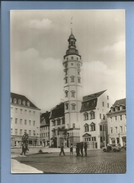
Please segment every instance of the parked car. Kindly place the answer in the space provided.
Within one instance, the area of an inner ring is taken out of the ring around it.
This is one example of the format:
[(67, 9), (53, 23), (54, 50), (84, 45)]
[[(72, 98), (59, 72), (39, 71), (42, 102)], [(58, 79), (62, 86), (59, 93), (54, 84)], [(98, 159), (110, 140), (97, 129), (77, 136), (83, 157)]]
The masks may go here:
[(108, 144), (107, 146), (102, 148), (104, 152), (110, 152), (108, 151), (119, 152), (121, 150), (121, 146), (119, 145), (112, 144)]

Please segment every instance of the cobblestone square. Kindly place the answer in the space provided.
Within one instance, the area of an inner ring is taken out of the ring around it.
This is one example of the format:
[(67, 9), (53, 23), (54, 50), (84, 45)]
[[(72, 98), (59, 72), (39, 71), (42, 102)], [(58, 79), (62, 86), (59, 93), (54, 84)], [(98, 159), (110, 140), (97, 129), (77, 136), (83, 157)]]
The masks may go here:
[(88, 155), (86, 158), (85, 156), (81, 157), (76, 157), (76, 155), (70, 156), (69, 152), (67, 152), (65, 156), (59, 156), (58, 152), (47, 154), (34, 154), (28, 155), (25, 157), (16, 157), (15, 159), (21, 162), (22, 163), (24, 163), (44, 172), (46, 174), (53, 173), (76, 173), (74, 174), (81, 173), (85, 174), (102, 173), (125, 173), (126, 171), (126, 151), (122, 150), (121, 152), (112, 152), (106, 153), (101, 150), (90, 150), (88, 151)]

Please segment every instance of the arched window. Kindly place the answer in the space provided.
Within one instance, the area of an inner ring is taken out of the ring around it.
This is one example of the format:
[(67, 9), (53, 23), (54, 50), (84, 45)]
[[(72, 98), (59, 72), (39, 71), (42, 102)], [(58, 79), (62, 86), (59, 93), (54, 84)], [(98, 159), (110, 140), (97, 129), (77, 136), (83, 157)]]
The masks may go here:
[(15, 104), (17, 104), (17, 99), (15, 97), (13, 100), (14, 105)]
[(96, 112), (92, 111), (90, 113), (90, 119), (95, 119), (95, 113)]
[(27, 104), (26, 103), (24, 99), (23, 101), (23, 105)]
[(74, 99), (75, 95), (75, 91), (71, 91), (71, 97), (73, 97)]
[(89, 125), (87, 123), (84, 125), (85, 131), (85, 132), (89, 132)]
[(30, 102), (28, 100), (27, 105), (28, 106), (30, 106)]
[(71, 82), (75, 82), (74, 81), (75, 76), (70, 76), (71, 80)]
[(18, 103), (20, 106), (21, 104), (21, 100), (19, 98)]
[(84, 120), (88, 120), (88, 113), (86, 111), (84, 114)]
[(96, 127), (95, 123), (92, 122), (90, 125), (91, 127), (91, 131), (96, 131)]
[(65, 93), (65, 97), (68, 97), (68, 91), (66, 89)]
[(75, 104), (71, 104), (72, 106), (72, 110), (75, 110), (76, 105)]

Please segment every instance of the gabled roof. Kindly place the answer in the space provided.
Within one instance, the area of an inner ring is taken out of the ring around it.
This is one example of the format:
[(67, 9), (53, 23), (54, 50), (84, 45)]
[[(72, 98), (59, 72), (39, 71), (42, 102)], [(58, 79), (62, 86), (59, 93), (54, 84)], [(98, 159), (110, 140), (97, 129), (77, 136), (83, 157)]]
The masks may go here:
[(125, 106), (126, 106), (126, 98), (124, 98), (122, 99), (116, 100), (114, 104), (113, 103), (113, 107), (122, 105)]
[(59, 104), (51, 110), (51, 113), (50, 118), (52, 119), (60, 117), (63, 117), (64, 115), (64, 102), (63, 102)]
[(83, 102), (86, 101), (87, 101), (97, 98), (105, 92), (107, 90), (104, 90), (102, 91), (88, 95), (83, 97)]
[(97, 98), (103, 94), (106, 90), (99, 92), (89, 95), (83, 97), (82, 105), (81, 108), (80, 112), (86, 112), (84, 111), (94, 110), (96, 108), (97, 104)]
[[(18, 102), (18, 100), (21, 99), (19, 100), (23, 101), (27, 102), (25, 103), (30, 102), (30, 106), (25, 105), (27, 106), (24, 107), (29, 107), (34, 108), (40, 110), (40, 109), (35, 106), (28, 98), (23, 95), (18, 94), (14, 93), (11, 92), (11, 98), (14, 99), (16, 98)], [(17, 101), (18, 106), (19, 104), (18, 103)], [(25, 106), (22, 104), (21, 104), (21, 105)]]

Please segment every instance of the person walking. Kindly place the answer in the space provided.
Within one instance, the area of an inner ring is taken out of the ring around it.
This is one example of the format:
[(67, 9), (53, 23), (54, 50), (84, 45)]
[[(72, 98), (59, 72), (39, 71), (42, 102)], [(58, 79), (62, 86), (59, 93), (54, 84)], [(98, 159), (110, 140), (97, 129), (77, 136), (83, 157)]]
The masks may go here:
[(77, 143), (76, 146), (76, 156), (80, 156), (80, 143)]
[(70, 155), (73, 155), (73, 144), (71, 144), (70, 149)]
[(83, 142), (81, 142), (80, 146), (81, 152), (81, 156), (83, 156)]
[(64, 146), (62, 142), (61, 146), (61, 150), (59, 156), (61, 156), (62, 152), (65, 157)]
[(24, 143), (22, 141), (22, 151), (20, 155), (24, 155), (22, 154), (26, 155), (26, 147)]
[(85, 156), (87, 156), (87, 143), (85, 142), (84, 146)]

